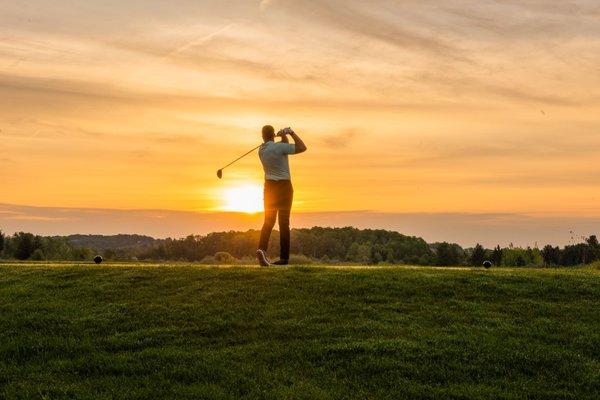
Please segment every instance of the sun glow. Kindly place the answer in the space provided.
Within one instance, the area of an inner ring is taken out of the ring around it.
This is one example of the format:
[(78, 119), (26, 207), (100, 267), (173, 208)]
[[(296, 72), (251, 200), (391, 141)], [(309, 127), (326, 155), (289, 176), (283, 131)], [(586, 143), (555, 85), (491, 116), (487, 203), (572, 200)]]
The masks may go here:
[(259, 185), (253, 184), (248, 184), (246, 185), (238, 186), (226, 189), (223, 194), (223, 205), (222, 209), (225, 211), (229, 211), (251, 213), (256, 213), (263, 210), (263, 194), (262, 189)]

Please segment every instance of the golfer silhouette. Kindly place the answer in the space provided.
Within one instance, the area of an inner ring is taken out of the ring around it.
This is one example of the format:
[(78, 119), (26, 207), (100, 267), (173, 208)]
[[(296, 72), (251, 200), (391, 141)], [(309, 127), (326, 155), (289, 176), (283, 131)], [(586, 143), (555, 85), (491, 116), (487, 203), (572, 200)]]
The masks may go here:
[[(307, 150), (306, 146), (299, 136), (289, 127), (281, 130), (275, 135), (274, 129), (271, 125), (267, 125), (262, 128), (263, 143), (259, 149), (259, 156), (265, 173), (264, 194), (264, 222), (262, 227), (258, 249), (256, 253), (258, 261), (261, 266), (267, 266), (271, 264), (266, 255), (270, 236), (276, 220), (278, 217), (280, 236), (280, 259), (272, 264), (277, 265), (287, 265), (289, 261), (290, 241), (290, 217), (293, 199), (293, 190), (288, 159), (288, 155), (298, 154)], [(288, 135), (292, 137), (294, 143), (289, 143)], [(275, 137), (280, 137), (281, 141), (275, 143)]]

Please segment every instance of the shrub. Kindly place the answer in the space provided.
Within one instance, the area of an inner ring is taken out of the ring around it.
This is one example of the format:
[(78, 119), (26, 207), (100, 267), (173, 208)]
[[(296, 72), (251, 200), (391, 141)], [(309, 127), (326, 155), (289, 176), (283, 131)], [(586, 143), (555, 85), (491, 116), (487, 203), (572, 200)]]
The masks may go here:
[(219, 252), (215, 253), (214, 258), (217, 263), (224, 264), (231, 264), (236, 263), (237, 259), (227, 252)]
[(215, 258), (212, 256), (206, 256), (200, 260), (200, 263), (203, 264), (216, 264)]

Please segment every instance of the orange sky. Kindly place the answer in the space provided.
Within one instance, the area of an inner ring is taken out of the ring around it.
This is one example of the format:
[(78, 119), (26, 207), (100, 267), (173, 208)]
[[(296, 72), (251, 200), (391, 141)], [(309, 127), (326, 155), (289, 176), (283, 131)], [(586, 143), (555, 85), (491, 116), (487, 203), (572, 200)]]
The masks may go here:
[(240, 185), (259, 184), (263, 175), (256, 155), (227, 170), (223, 182), (216, 179), (215, 170), (257, 144), (263, 123), (296, 128), (310, 149), (291, 161), (298, 211), (355, 211), (449, 213), (521, 212), (548, 215), (600, 216), (600, 23), (600, 6), (597, 1), (532, 1), (369, 1), (316, 0), (308, 1), (144, 1), (37, 1), (0, 3), (0, 202), (38, 206), (155, 209), (210, 211), (225, 208), (223, 193)]

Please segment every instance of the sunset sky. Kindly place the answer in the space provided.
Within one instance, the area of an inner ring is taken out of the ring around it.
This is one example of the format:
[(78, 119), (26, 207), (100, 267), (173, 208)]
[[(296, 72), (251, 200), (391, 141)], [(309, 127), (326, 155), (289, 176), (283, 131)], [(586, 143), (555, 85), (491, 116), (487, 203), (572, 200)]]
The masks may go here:
[[(259, 143), (261, 125), (291, 126), (302, 136), (310, 150), (291, 160), (297, 212), (364, 212), (363, 226), (379, 227), (369, 213), (448, 215), (478, 214), (527, 215), (537, 218), (600, 218), (600, 3), (595, 0), (567, 1), (357, 1), (349, 0), (87, 1), (0, 1), (0, 204), (51, 208), (164, 210), (207, 213), (227, 210), (227, 191), (260, 185), (263, 174), (256, 154), (225, 171), (224, 180), (217, 180), (215, 170)], [(91, 230), (83, 225), (68, 228), (73, 231)], [(4, 218), (13, 212), (5, 205)]]

